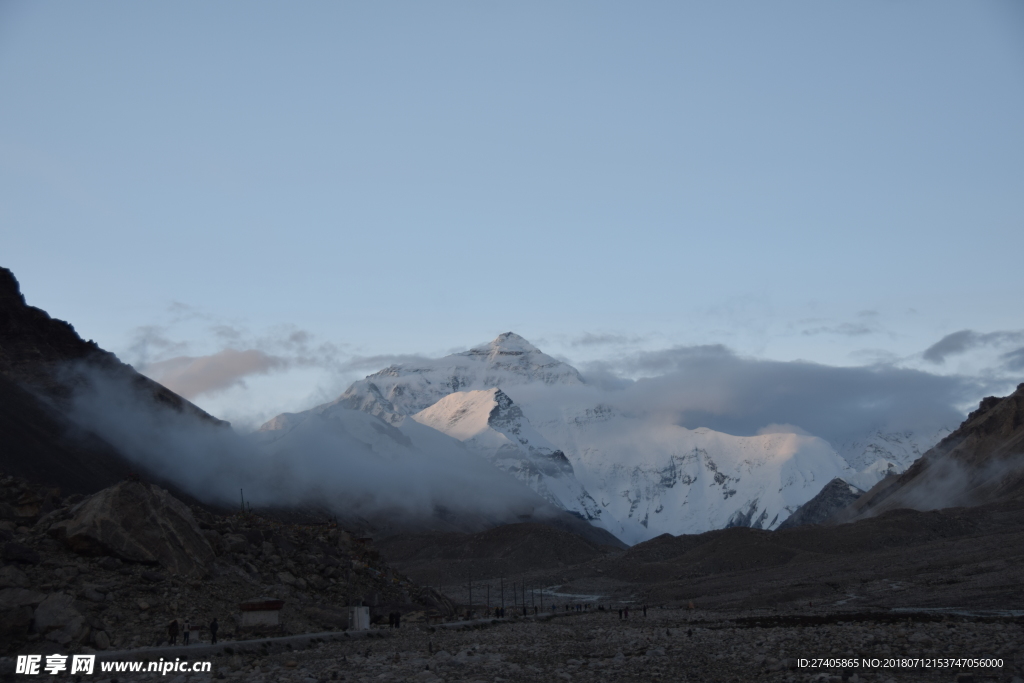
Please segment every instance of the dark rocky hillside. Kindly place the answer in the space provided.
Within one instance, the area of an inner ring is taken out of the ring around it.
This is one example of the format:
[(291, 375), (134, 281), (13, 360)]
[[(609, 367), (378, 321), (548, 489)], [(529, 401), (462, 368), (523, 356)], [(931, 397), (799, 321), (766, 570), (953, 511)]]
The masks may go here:
[(139, 374), (91, 341), (82, 340), (70, 324), (52, 318), (44, 311), (26, 304), (14, 275), (8, 269), (0, 268), (0, 434), (3, 446), (0, 450), (0, 470), (40, 484), (60, 487), (64, 493), (91, 493), (117, 482), (138, 468), (101, 437), (78, 425), (67, 417), (68, 402), (74, 391), (86, 384), (93, 373), (116, 379), (136, 389), (138, 395), (152, 401), (154, 409), (171, 411), (210, 425), (226, 425), (166, 388)]
[(284, 600), (283, 629), (286, 634), (345, 628), (343, 605), (364, 602), (376, 618), (393, 610), (450, 615), (455, 609), (444, 597), (414, 584), (387, 565), (376, 549), (333, 525), (284, 524), (252, 514), (216, 515), (196, 506), (188, 506), (153, 484), (127, 480), (88, 497), (74, 495), (62, 498), (57, 490), (35, 487), (22, 479), (0, 475), (0, 655), (18, 652), (71, 652), (156, 645), (167, 638), (166, 626), (173, 618), (190, 619), (199, 637), (207, 641), (206, 623), (218, 616), (222, 639), (240, 637), (239, 602), (267, 596)]
[(15, 383), (52, 398), (66, 397), (83, 378), (82, 370), (95, 369), (124, 378), (153, 398), (159, 404), (210, 422), (223, 423), (175, 393), (135, 371), (131, 366), (122, 363), (115, 355), (100, 348), (94, 341), (81, 339), (70, 323), (50, 317), (45, 311), (27, 304), (16, 279), (10, 270), (0, 267), (0, 373)]

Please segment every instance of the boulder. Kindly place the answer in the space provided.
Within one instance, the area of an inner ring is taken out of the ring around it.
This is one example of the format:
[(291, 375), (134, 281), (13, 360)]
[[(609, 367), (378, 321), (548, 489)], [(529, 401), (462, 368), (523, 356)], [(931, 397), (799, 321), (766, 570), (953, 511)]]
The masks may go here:
[(187, 506), (157, 486), (136, 481), (124, 481), (97, 493), (78, 506), (72, 519), (51, 526), (50, 533), (61, 538), (77, 553), (93, 555), (112, 555), (128, 561), (161, 565), (173, 574), (184, 576), (202, 576), (215, 558), (214, 553)]
[(35, 606), (40, 604), (46, 598), (45, 594), (23, 588), (5, 588), (0, 591), (0, 610), (5, 610), (23, 606)]
[(225, 549), (229, 552), (238, 554), (245, 553), (248, 547), (248, 541), (245, 536), (238, 534), (229, 534), (223, 538)]
[(84, 617), (74, 608), (74, 598), (64, 593), (54, 593), (46, 597), (35, 610), (32, 625), (33, 631), (42, 635), (47, 639), (65, 646), (78, 641), (87, 631)]
[(28, 577), (19, 569), (11, 565), (0, 567), (0, 588), (17, 587), (25, 588), (29, 585)]

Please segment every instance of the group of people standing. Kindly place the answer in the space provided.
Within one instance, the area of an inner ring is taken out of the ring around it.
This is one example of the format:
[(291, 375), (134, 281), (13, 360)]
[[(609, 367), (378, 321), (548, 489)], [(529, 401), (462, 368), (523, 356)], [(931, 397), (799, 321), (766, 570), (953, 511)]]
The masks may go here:
[[(182, 637), (182, 645), (190, 645), (191, 624), (188, 618), (180, 620), (176, 618), (169, 623), (167, 631), (170, 645), (176, 645), (177, 637), (180, 631)], [(217, 643), (217, 635), (219, 628), (218, 620), (215, 616), (209, 624), (209, 629), (211, 637), (211, 644)]]
[[(618, 610), (620, 619), (629, 619), (629, 608), (630, 607), (626, 606)], [(643, 604), (640, 608), (644, 617), (648, 616), (647, 615), (647, 605)]]

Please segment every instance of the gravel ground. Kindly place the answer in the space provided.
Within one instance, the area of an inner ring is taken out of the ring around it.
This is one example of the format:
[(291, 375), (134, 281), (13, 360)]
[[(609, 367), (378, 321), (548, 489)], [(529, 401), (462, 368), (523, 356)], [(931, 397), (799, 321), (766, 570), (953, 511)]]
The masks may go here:
[[(695, 611), (650, 609), (646, 618), (633, 611), (628, 620), (620, 620), (617, 611), (574, 614), (545, 621), (509, 620), (477, 628), (451, 629), (414, 626), (384, 633), (384, 638), (337, 643), (323, 643), (304, 651), (215, 656), (213, 675), (145, 675), (118, 679), (196, 683), (220, 679), (257, 683), (341, 681), (357, 683), (484, 681), (491, 683), (530, 681), (709, 681), (713, 682), (784, 681), (951, 681), (999, 681), (1024, 683), (1024, 628), (1018, 620), (982, 621), (963, 618), (923, 623), (911, 621), (848, 621), (811, 626), (799, 625), (754, 626), (754, 619)], [(974, 668), (963, 666), (923, 669), (864, 667), (862, 658), (899, 659), (908, 657), (939, 658), (959, 657), (1002, 658), (1002, 668)], [(801, 666), (801, 658), (856, 658), (858, 666)], [(766, 617), (784, 623), (785, 617)]]

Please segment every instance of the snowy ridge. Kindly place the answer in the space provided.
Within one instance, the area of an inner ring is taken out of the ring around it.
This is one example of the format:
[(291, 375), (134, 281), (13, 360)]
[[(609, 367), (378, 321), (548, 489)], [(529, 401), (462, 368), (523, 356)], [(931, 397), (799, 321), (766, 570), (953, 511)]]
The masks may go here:
[(591, 522), (601, 522), (602, 509), (576, 478), (572, 465), (564, 454), (532, 427), (518, 406), (500, 389), (492, 389), (452, 393), (411, 417), (416, 421), (459, 440), (503, 470), (510, 473), (550, 502)]

